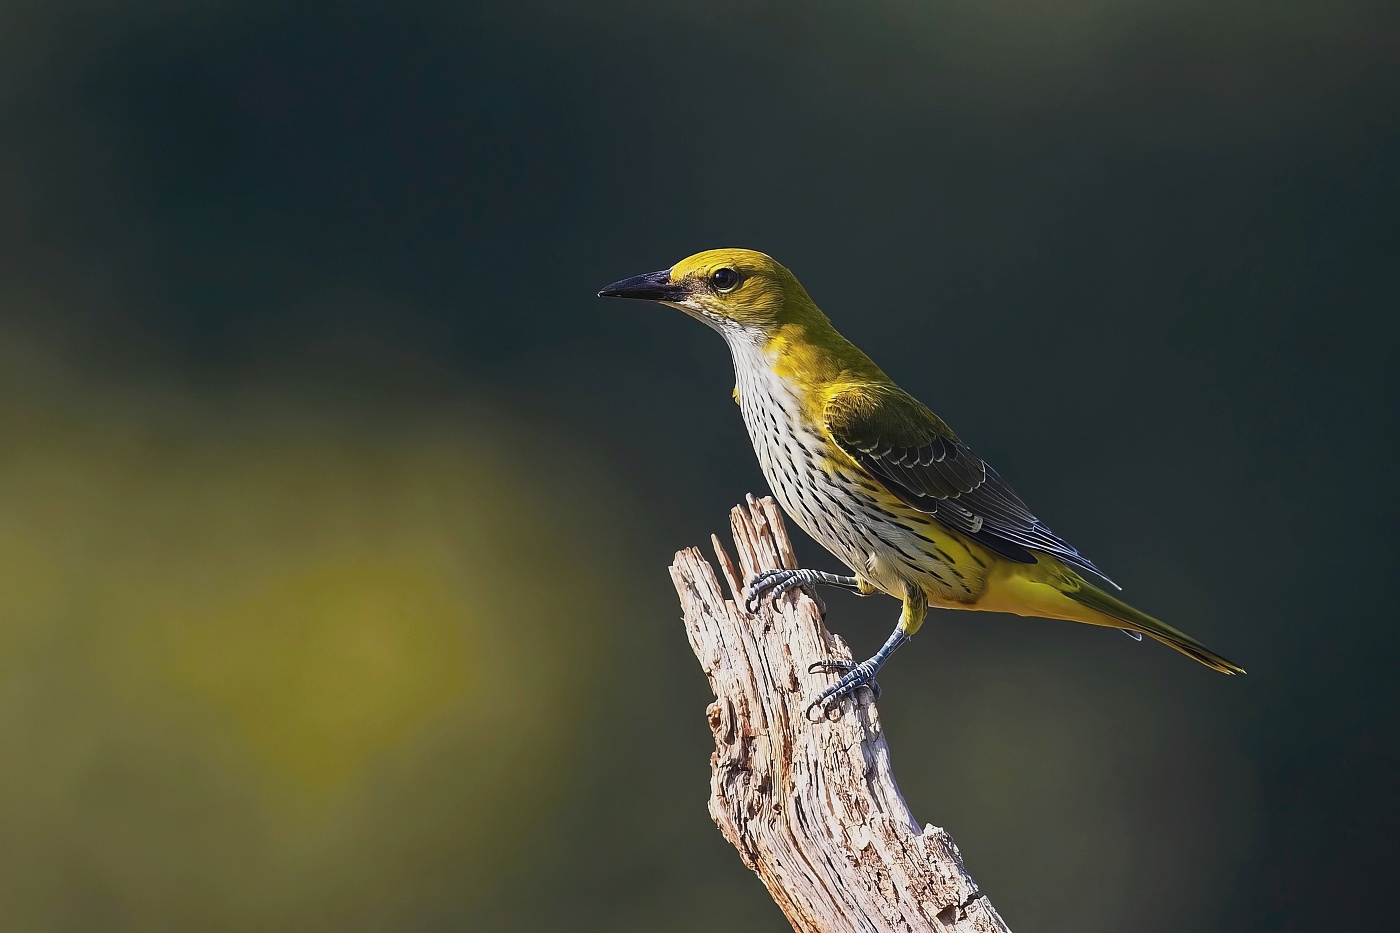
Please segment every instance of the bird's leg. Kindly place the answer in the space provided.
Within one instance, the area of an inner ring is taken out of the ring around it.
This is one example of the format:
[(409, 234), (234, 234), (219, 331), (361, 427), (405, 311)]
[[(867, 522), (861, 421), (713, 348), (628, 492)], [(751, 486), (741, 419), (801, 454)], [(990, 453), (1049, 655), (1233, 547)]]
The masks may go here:
[(750, 613), (756, 613), (763, 597), (771, 592), (774, 600), (790, 589), (800, 586), (805, 586), (825, 615), (825, 607), (813, 588), (818, 584), (831, 585), (854, 591), (863, 595), (873, 592), (873, 587), (854, 576), (845, 576), (807, 569), (792, 570), (767, 570), (750, 578), (748, 587), (749, 593), (744, 603)]
[(927, 602), (921, 590), (911, 586), (906, 592), (903, 609), (898, 625), (884, 644), (873, 657), (858, 663), (846, 660), (825, 659), (809, 665), (809, 673), (823, 672), (842, 672), (843, 676), (835, 683), (821, 691), (808, 705), (806, 713), (810, 720), (812, 709), (824, 709), (830, 700), (838, 700), (852, 694), (862, 686), (869, 686), (877, 700), (881, 690), (875, 678), (879, 670), (896, 650), (908, 641), (920, 626), (927, 611)]
[(880, 668), (896, 650), (910, 639), (898, 626), (876, 655), (862, 662), (832, 659), (826, 659), (813, 663), (809, 668), (809, 673), (823, 672), (844, 672), (843, 676), (834, 684), (821, 691), (808, 705), (807, 714), (810, 719), (812, 709), (824, 708), (829, 700), (842, 698), (852, 694), (862, 686), (869, 686), (877, 700), (882, 690), (875, 678)]

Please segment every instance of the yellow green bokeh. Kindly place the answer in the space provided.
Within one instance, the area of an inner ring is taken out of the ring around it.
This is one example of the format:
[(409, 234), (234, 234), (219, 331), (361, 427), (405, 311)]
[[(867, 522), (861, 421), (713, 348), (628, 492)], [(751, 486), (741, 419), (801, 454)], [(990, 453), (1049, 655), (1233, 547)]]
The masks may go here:
[(534, 473), (531, 443), (498, 420), (394, 411), (366, 417), (295, 401), (262, 407), (254, 391), (217, 402), (191, 395), (140, 398), (51, 370), (40, 383), (24, 375), (24, 348), (9, 347), (12, 362), (0, 415), (0, 683), (0, 738), (6, 749), (0, 776), (0, 889), (6, 928), (338, 929), (368, 911), (384, 918), (418, 909), (405, 896), (447, 865), (456, 889), (489, 888), (518, 855), (520, 841), (558, 798), (608, 635), (594, 624), (617, 577), (601, 547), (610, 532), (569, 500), (574, 490)]

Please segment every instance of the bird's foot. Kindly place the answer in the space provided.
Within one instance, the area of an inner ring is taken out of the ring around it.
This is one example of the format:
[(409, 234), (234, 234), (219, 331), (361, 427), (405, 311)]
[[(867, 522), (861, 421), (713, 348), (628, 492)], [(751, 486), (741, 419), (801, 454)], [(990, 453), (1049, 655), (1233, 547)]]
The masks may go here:
[(879, 700), (880, 688), (875, 678), (877, 673), (893, 653), (910, 638), (898, 626), (881, 648), (873, 657), (858, 663), (848, 660), (826, 659), (815, 662), (809, 666), (808, 673), (831, 672), (841, 672), (843, 676), (835, 683), (824, 689), (808, 704), (804, 714), (808, 720), (812, 721), (812, 710), (818, 710), (825, 715), (829, 703), (834, 700), (838, 702), (845, 697), (853, 695), (860, 687), (867, 686), (871, 689), (874, 700)]
[(821, 691), (809, 703), (805, 712), (806, 717), (811, 720), (813, 710), (825, 711), (829, 705), (854, 694), (863, 686), (870, 689), (874, 700), (878, 701), (881, 695), (881, 687), (875, 678), (880, 665), (873, 658), (859, 663), (850, 660), (824, 659), (810, 664), (808, 673), (842, 673), (842, 677), (835, 683)]
[(794, 588), (803, 587), (816, 604), (822, 616), (826, 615), (826, 607), (824, 602), (816, 592), (815, 585), (824, 581), (822, 577), (831, 575), (809, 570), (782, 570), (769, 570), (751, 577), (748, 583), (748, 594), (745, 600), (745, 606), (750, 614), (757, 612), (764, 597), (770, 594), (775, 601), (784, 593)]

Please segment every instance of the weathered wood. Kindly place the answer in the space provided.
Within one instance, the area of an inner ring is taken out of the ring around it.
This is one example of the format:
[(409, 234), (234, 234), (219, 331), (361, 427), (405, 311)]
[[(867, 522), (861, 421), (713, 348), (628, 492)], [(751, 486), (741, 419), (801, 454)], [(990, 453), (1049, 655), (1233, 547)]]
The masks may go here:
[(711, 538), (732, 599), (726, 599), (711, 564), (694, 547), (678, 553), (670, 571), (683, 606), (688, 637), (717, 697), (707, 710), (717, 749), (712, 757), (711, 816), (747, 866), (756, 872), (798, 933), (945, 931), (984, 933), (1008, 928), (968, 875), (953, 839), (941, 828), (916, 824), (895, 783), (888, 747), (868, 688), (815, 723), (804, 719), (807, 702), (833, 675), (807, 673), (812, 662), (827, 657), (850, 658), (848, 646), (825, 629), (817, 605), (797, 589), (751, 616), (743, 609), (743, 582), (757, 571), (797, 566), (779, 511), (773, 500), (748, 497), (748, 506), (733, 509), (731, 524), (740, 564), (737, 569), (717, 538)]

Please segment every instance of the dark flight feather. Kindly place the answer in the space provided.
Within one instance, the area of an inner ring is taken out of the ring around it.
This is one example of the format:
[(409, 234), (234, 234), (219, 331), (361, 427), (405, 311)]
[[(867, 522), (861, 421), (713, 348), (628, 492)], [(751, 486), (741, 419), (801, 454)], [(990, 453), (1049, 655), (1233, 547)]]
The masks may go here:
[(939, 417), (911, 396), (896, 387), (876, 385), (844, 392), (827, 404), (826, 423), (836, 443), (901, 501), (1009, 560), (1031, 564), (1037, 561), (1032, 551), (1040, 551), (1112, 583), (1102, 571), (1038, 519), (1000, 475), (967, 447)]

